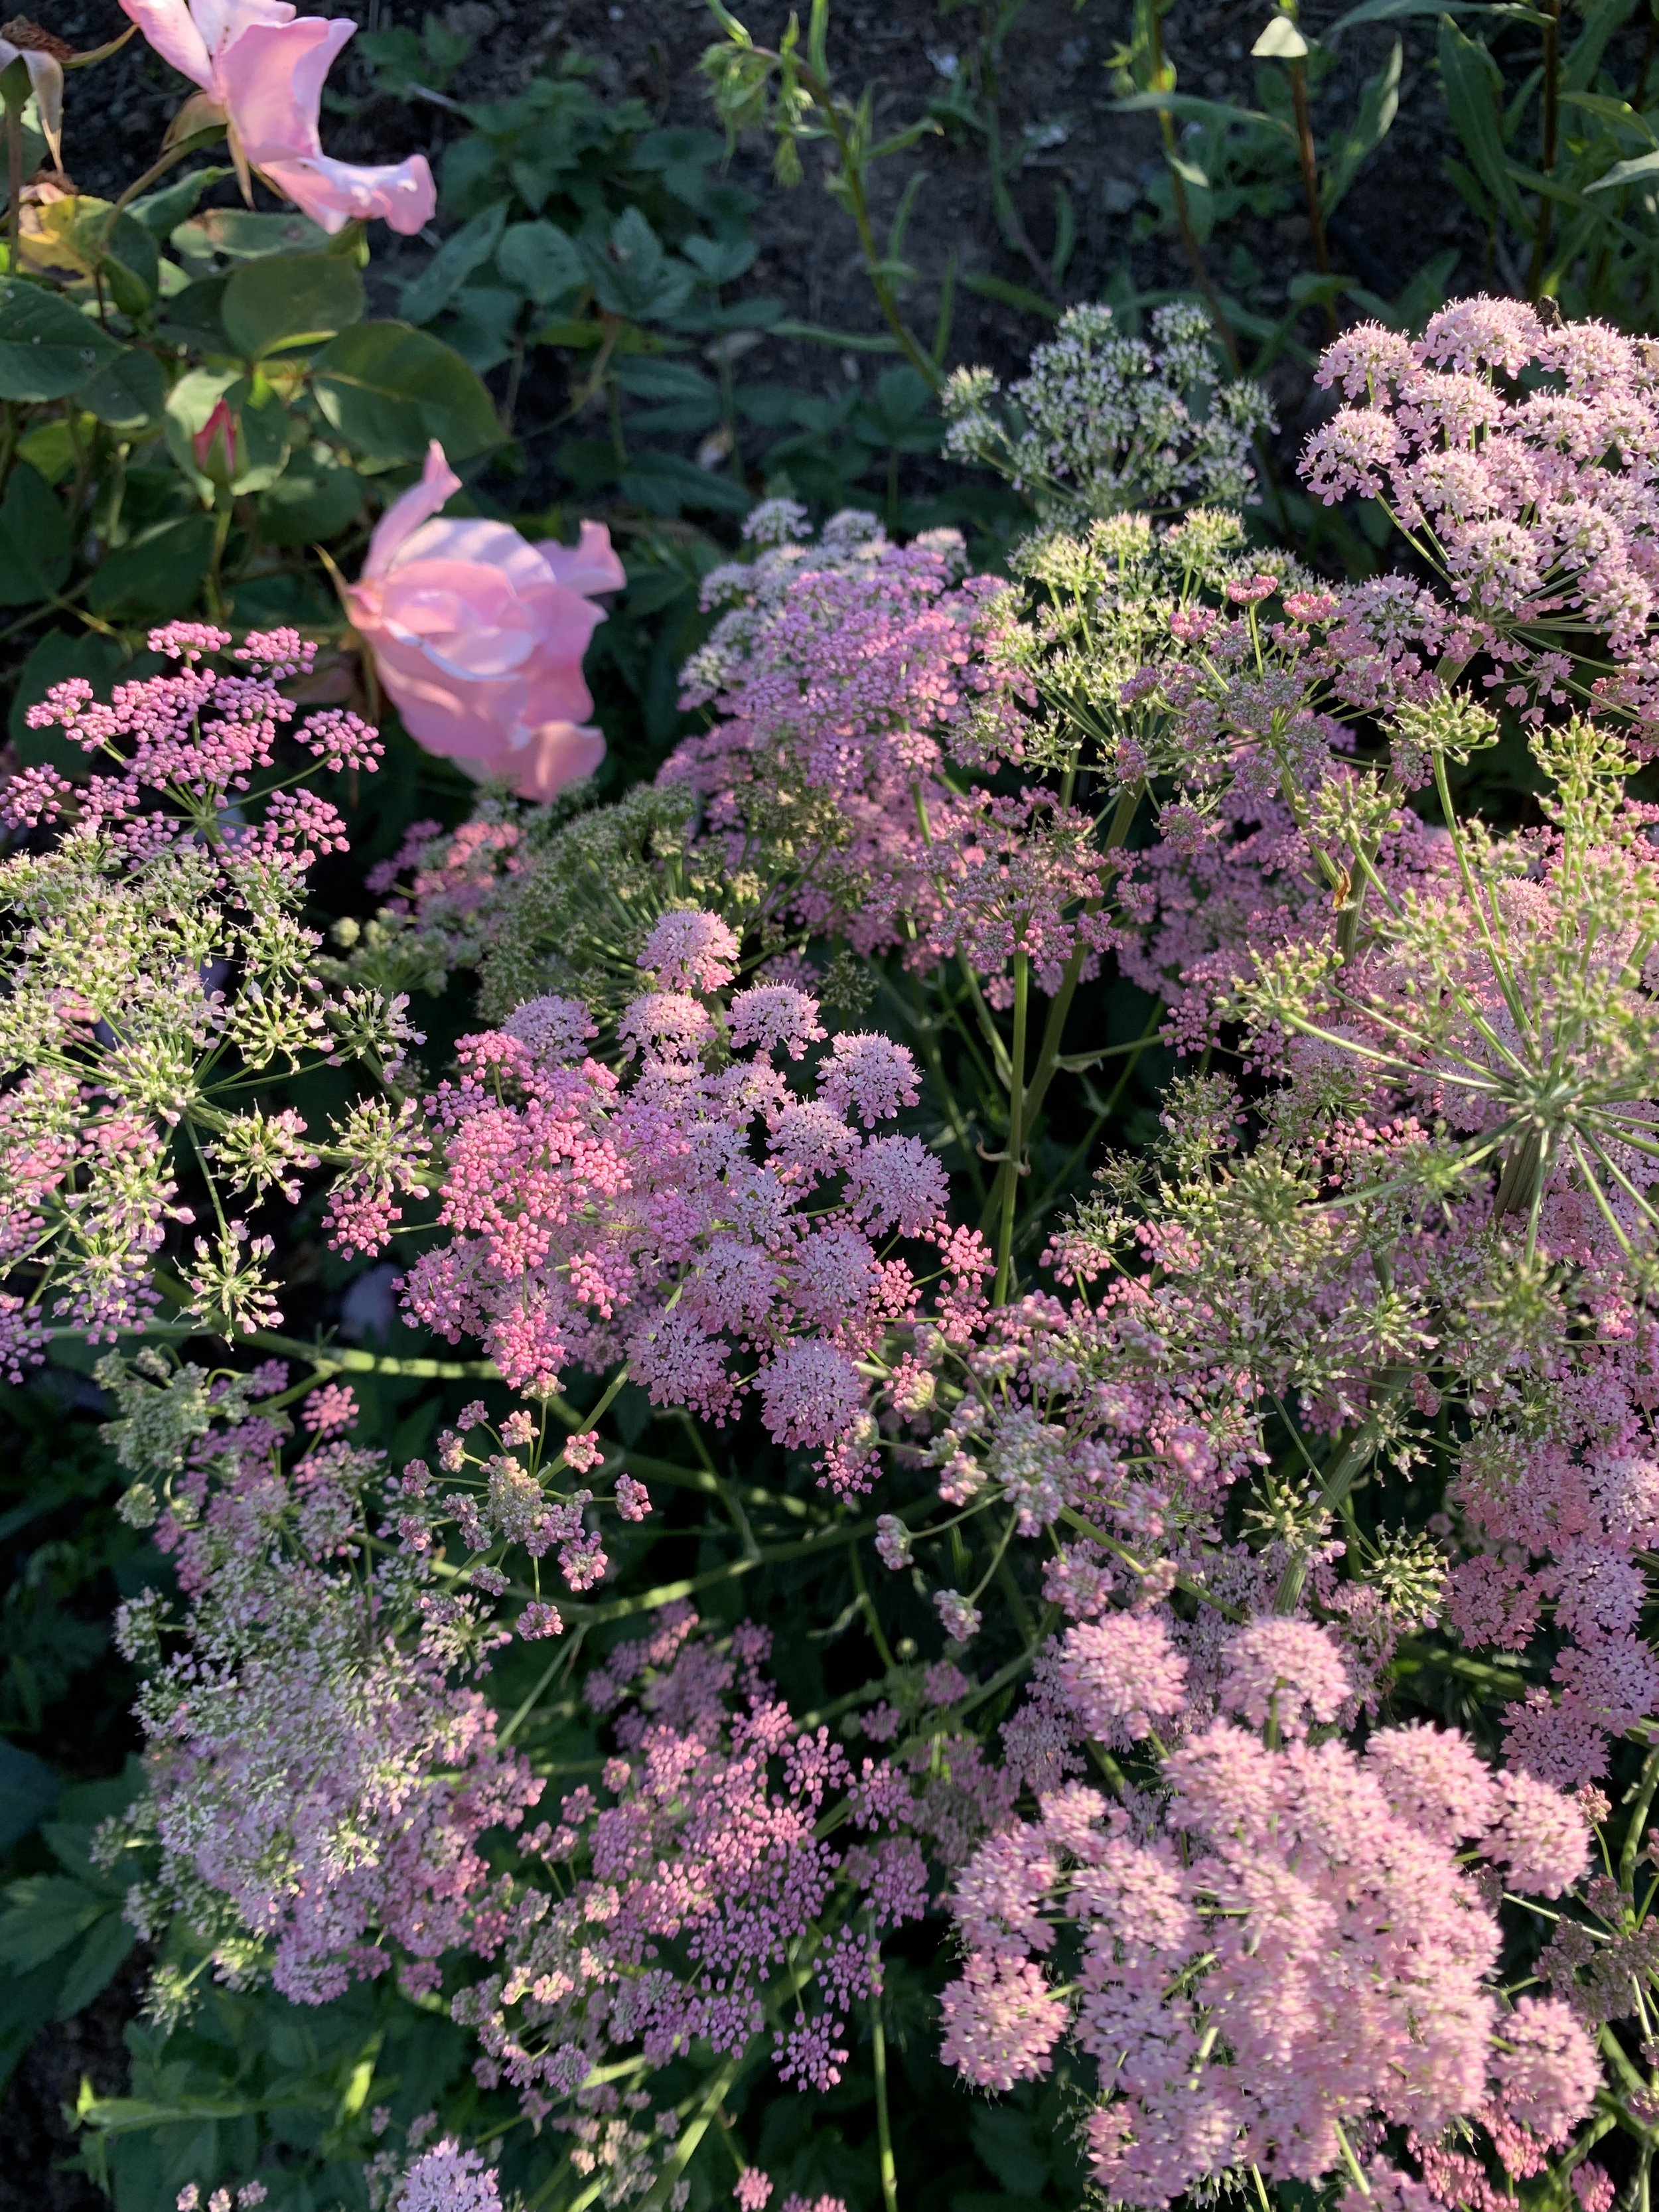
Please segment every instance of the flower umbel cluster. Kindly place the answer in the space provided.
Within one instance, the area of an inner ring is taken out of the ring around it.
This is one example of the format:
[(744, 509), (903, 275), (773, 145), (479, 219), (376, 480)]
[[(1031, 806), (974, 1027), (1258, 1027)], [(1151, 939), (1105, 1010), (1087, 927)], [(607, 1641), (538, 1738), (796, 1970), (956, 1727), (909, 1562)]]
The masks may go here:
[(1130, 510), (1159, 514), (1195, 506), (1242, 507), (1255, 497), (1255, 477), (1249, 456), (1253, 434), (1274, 427), (1267, 393), (1249, 380), (1221, 381), (1215, 374), (1212, 326), (1201, 307), (1178, 301), (1153, 312), (1151, 344), (1121, 332), (1111, 308), (1103, 304), (1071, 307), (1060, 317), (1055, 337), (1033, 352), (1027, 374), (1011, 387), (1006, 408), (996, 407), (997, 383), (987, 369), (958, 369), (945, 387), (946, 450), (957, 458), (995, 468), (1030, 499), (1043, 522), (1076, 525)]
[[(763, 1672), (770, 1642), (766, 1632), (739, 1625), (724, 1647), (699, 1632), (696, 1614), (684, 1602), (665, 1609), (645, 1638), (620, 1644), (587, 1678), (587, 1705), (611, 1720), (618, 1750), (604, 1765), (599, 1795), (586, 1786), (563, 1797), (557, 1826), (543, 1825), (526, 1841), (539, 1876), (505, 1893), (489, 1915), (492, 1973), (457, 2001), (457, 2014), (481, 2033), (480, 2079), (510, 2081), (532, 2115), (576, 2097), (576, 2116), (564, 2119), (579, 2171), (592, 2172), (605, 2114), (648, 2111), (650, 2072), (702, 2041), (722, 2056), (740, 2057), (764, 2037), (783, 2080), (823, 2094), (841, 2081), (851, 2009), (879, 1985), (879, 1939), (927, 1909), (927, 1868), (911, 1829), (909, 1779), (884, 1759), (852, 1760), (823, 1728), (802, 1729)], [(638, 2097), (579, 2095), (586, 2081), (637, 2081)], [(629, 2122), (650, 2158), (643, 2117)]]
[[(213, 1376), (146, 1350), (131, 1366), (110, 1354), (99, 1374), (118, 1403), (120, 1455), (137, 1478), (123, 1507), (173, 1561), (183, 1603), (176, 1619), (157, 1590), (125, 1606), (117, 1628), (121, 1650), (145, 1676), (137, 1711), (148, 1740), (149, 1793), (104, 1842), (110, 1863), (144, 1868), (129, 1893), (128, 1917), (155, 1934), (181, 1914), (210, 1950), (219, 1977), (240, 1987), (267, 1972), (289, 1998), (315, 2004), (397, 1965), (411, 1991), (435, 1986), (438, 1959), (464, 1936), (471, 1902), (489, 1877), (477, 1840), (486, 1828), (516, 1826), (542, 1790), (521, 1759), (497, 1747), (495, 1717), (477, 1683), (501, 1636), (476, 1598), (439, 1584), (422, 1553), (370, 1544), (382, 1462), (337, 1432), (352, 1417), (348, 1393), (304, 1407), (304, 1449), (289, 1457), (287, 1370), (280, 1361), (246, 1376)], [(188, 1979), (163, 1966), (150, 2001), (164, 2019), (188, 2002)]]
[(519, 1008), (502, 1030), (462, 1041), (460, 1079), (441, 1086), (428, 1109), (443, 1134), (439, 1219), (453, 1237), (414, 1262), (403, 1295), (410, 1315), (453, 1339), (477, 1334), (514, 1387), (543, 1398), (558, 1390), (568, 1364), (603, 1371), (621, 1358), (654, 1401), (723, 1423), (751, 1395), (779, 1443), (811, 1451), (837, 1487), (866, 1487), (872, 1454), (864, 1372), (890, 1329), (927, 1316), (939, 1329), (961, 1335), (981, 1306), (990, 1262), (983, 1239), (948, 1222), (945, 1174), (920, 1140), (887, 1127), (918, 1096), (919, 1071), (908, 1051), (876, 1033), (826, 1037), (816, 1000), (791, 983), (762, 983), (732, 991), (738, 943), (717, 916), (693, 908), (664, 916), (641, 956), (650, 983), (617, 1024), (626, 1066), (621, 1075), (583, 1053), (596, 1028), (577, 1003), (550, 995)]
[(12, 829), (38, 833), (0, 863), (0, 911), (6, 918), (9, 988), (0, 1007), (0, 1056), (9, 1081), (0, 1103), (0, 1265), (8, 1285), (0, 1324), (11, 1359), (35, 1356), (46, 1316), (101, 1337), (141, 1326), (159, 1304), (155, 1276), (174, 1234), (188, 1282), (168, 1294), (213, 1328), (236, 1332), (276, 1319), (268, 1238), (249, 1231), (246, 1216), (324, 1162), (377, 1194), (411, 1185), (413, 1158), (394, 1139), (398, 1115), (376, 1097), (343, 1129), (322, 1137), (290, 1109), (267, 1115), (246, 1091), (310, 1065), (357, 1063), (380, 1085), (394, 1081), (416, 1036), (401, 995), (325, 985), (317, 970), (320, 939), (301, 919), (310, 869), (346, 843), (342, 816), (307, 783), (317, 771), (373, 770), (381, 754), (375, 733), (347, 711), (326, 708), (304, 720), (281, 685), (308, 667), (315, 649), (290, 631), (250, 635), (232, 655), (228, 633), (181, 623), (151, 634), (150, 647), (176, 664), (173, 672), (117, 686), (106, 704), (80, 678), (56, 686), (29, 722), (61, 730), (89, 756), (85, 781), (29, 769), (10, 781), (1, 803)]

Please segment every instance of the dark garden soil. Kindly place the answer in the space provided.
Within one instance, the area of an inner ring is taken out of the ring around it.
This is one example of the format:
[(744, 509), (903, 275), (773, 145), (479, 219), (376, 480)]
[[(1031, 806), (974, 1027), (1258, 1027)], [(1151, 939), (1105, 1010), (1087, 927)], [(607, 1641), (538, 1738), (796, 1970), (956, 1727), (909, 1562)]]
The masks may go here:
[[(877, 173), (874, 213), (889, 218), (914, 165), (927, 173), (904, 248), (920, 276), (906, 305), (918, 330), (933, 331), (941, 272), (953, 253), (960, 277), (990, 276), (1066, 302), (1095, 298), (1120, 270), (1139, 289), (1192, 289), (1192, 269), (1178, 240), (1138, 236), (1146, 217), (1139, 180), (1161, 166), (1154, 118), (1114, 114), (1109, 61), (1129, 29), (1127, 0), (1030, 0), (1005, 53), (998, 107), (1004, 146), (1027, 149), (1009, 184), (1018, 225), (998, 226), (980, 137), (942, 132)], [(1432, 21), (1355, 31), (1321, 93), (1314, 122), (1352, 112), (1357, 88), (1400, 32), (1407, 51), (1399, 119), (1333, 225), (1333, 260), (1385, 298), (1438, 252), (1459, 249), (1451, 289), (1510, 289), (1514, 272), (1486, 268), (1485, 240), (1442, 173), (1445, 120), (1432, 70)], [(708, 123), (712, 112), (696, 64), (715, 30), (703, 0), (451, 0), (444, 21), (477, 42), (449, 93), (459, 100), (501, 97), (574, 46), (595, 61), (599, 89), (645, 100), (665, 123)], [(832, 9), (830, 52), (842, 84), (874, 88), (878, 131), (908, 121), (945, 89), (976, 37), (979, 8), (923, 0), (844, 0)], [(747, 283), (784, 301), (789, 317), (852, 331), (879, 329), (849, 219), (828, 200), (809, 154), (807, 181), (797, 190), (766, 191), (755, 222), (762, 253)], [(82, 188), (107, 195), (153, 159), (180, 87), (155, 56), (137, 40), (112, 62), (71, 82), (64, 158)], [(1175, 9), (1165, 32), (1182, 91), (1252, 102), (1251, 44), (1269, 11), (1266, 0), (1219, 0), (1219, 5)], [(331, 83), (357, 111), (324, 117), (325, 145), (343, 159), (389, 159), (421, 145), (434, 161), (465, 122), (446, 108), (378, 97), (349, 51)], [(1291, 280), (1310, 266), (1305, 216), (1246, 222), (1209, 248), (1212, 275), (1224, 290), (1238, 275), (1241, 248), (1263, 275), (1257, 305), (1275, 313)], [(951, 356), (1012, 371), (1042, 334), (1042, 320), (957, 287)], [(874, 371), (870, 359), (770, 339), (745, 371), (819, 390)], [(113, 0), (83, 0), (52, 17), (51, 27), (83, 46), (112, 34), (123, 23)], [(1288, 439), (1296, 438), (1308, 385), (1306, 367), (1285, 359), (1271, 378)], [(1078, 243), (1060, 287), (1048, 278), (1061, 183), (1077, 213)], [(420, 21), (422, 0), (342, 0), (367, 28)], [(563, 404), (562, 381), (550, 365), (527, 378), (518, 420)], [(789, 18), (786, 0), (753, 0), (740, 12), (758, 42), (775, 41)], [(736, 149), (732, 173), (761, 191), (769, 184), (770, 149), (756, 135)], [(1314, 0), (1302, 11), (1310, 30), (1340, 13), (1340, 0)], [(1322, 325), (1310, 312), (1300, 326), (1305, 346), (1317, 346)]]
[(90, 2006), (38, 2037), (21, 2061), (0, 2106), (0, 2212), (97, 2212), (109, 2202), (85, 2173), (68, 2169), (76, 2152), (71, 2117), (83, 2080), (100, 2096), (121, 2095), (127, 2088), (129, 2061), (122, 2034), (142, 1998), (149, 1963), (134, 1955)]

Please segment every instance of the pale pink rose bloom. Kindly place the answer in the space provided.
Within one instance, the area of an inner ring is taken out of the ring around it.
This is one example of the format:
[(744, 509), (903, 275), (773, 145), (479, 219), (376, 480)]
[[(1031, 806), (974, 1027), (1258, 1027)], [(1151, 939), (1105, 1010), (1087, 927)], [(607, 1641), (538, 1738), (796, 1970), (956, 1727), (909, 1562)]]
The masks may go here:
[(584, 520), (577, 548), (547, 540), (533, 545), (505, 524), (481, 519), (433, 520), (459, 484), (435, 439), (429, 447), (422, 479), (388, 507), (374, 531), (360, 580), (344, 590), (345, 606), (410, 735), (428, 750), (450, 757), (473, 776), (509, 776), (521, 796), (541, 800), (595, 769), (605, 751), (601, 732), (584, 723), (593, 704), (582, 675), (582, 659), (593, 630), (605, 617), (590, 596), (622, 586), (626, 576), (603, 525)]
[(397, 164), (362, 167), (332, 160), (321, 153), (318, 118), (322, 87), (333, 60), (356, 27), (349, 19), (300, 18), (284, 0), (119, 0), (152, 46), (206, 94), (191, 118), (200, 126), (217, 118), (226, 123), (239, 168), (255, 170), (327, 232), (337, 232), (349, 219), (382, 216), (394, 231), (412, 234), (431, 220), (436, 205), (433, 179), (425, 156), (416, 154)]

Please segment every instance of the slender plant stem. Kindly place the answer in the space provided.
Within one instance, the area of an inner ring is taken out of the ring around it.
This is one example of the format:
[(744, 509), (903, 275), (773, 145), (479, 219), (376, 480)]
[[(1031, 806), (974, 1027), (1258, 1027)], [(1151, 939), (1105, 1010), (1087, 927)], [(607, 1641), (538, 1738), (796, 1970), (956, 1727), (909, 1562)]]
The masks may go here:
[[(1316, 153), (1312, 132), (1307, 91), (1305, 63), (1299, 58), (1288, 62), (1299, 156), (1316, 266), (1322, 276), (1330, 275), (1330, 264), (1319, 185)], [(1334, 301), (1327, 297), (1322, 306), (1329, 337), (1334, 339), (1338, 334), (1338, 324)]]
[(165, 174), (190, 152), (199, 149), (200, 140), (193, 137), (164, 153), (158, 161), (126, 188), (111, 206), (100, 228), (95, 251), (100, 254), (120, 215), (154, 183)]
[[(1389, 1413), (1410, 1379), (1412, 1370), (1396, 1368), (1386, 1371), (1373, 1411), (1350, 1441), (1330, 1462), (1319, 1496), (1318, 1505), (1326, 1514), (1337, 1510), (1347, 1498), (1354, 1482), (1381, 1445)], [(1273, 1612), (1280, 1616), (1294, 1613), (1305, 1585), (1308, 1562), (1305, 1553), (1298, 1550), (1285, 1564), (1274, 1596)]]
[(1010, 1287), (1014, 1221), (1025, 1130), (1025, 1069), (1030, 989), (1030, 955), (1022, 950), (1014, 954), (1014, 1002), (1008, 1134), (997, 1247), (998, 1263), (993, 1303), (1006, 1303)]
[(687, 2166), (736, 2080), (748, 2048), (727, 2059), (710, 2085), (696, 2114), (686, 2123), (676, 2143), (674, 2150), (645, 2200), (642, 2212), (659, 2212), (668, 2203), (678, 2180)]
[(884, 2212), (898, 2212), (898, 2194), (892, 2146), (887, 2088), (886, 2047), (880, 1990), (878, 1987), (872, 1992), (871, 2003), (873, 2063), (878, 2154)]
[[(1193, 222), (1182, 177), (1178, 167), (1179, 154), (1173, 117), (1166, 108), (1158, 111), (1165, 159), (1170, 174), (1177, 225), (1195, 279), (1234, 374), (1242, 374), (1242, 363), (1235, 337), (1212, 280)], [(1165, 60), (1162, 43), (1160, 0), (1148, 0), (1153, 63), (1153, 90), (1170, 90), (1174, 77)]]
[[(306, 1342), (270, 1331), (257, 1330), (238, 1337), (236, 1343), (308, 1361), (321, 1378), (339, 1371), (434, 1380), (501, 1380), (499, 1370), (489, 1361), (461, 1362), (377, 1354), (351, 1347)], [(149, 1337), (212, 1335), (213, 1332), (194, 1319), (187, 1322), (150, 1323), (144, 1333)], [(188, 1286), (160, 1269), (151, 1275), (156, 1288), (179, 1305), (188, 1306), (191, 1297)], [(59, 1327), (46, 1332), (52, 1339), (83, 1338), (83, 1329)]]
[(1628, 1893), (1632, 1893), (1637, 1860), (1644, 1825), (1659, 1782), (1659, 1745), (1649, 1752), (1633, 1798), (1620, 1853), (1619, 1873), (1620, 1886)]
[(943, 388), (945, 380), (943, 369), (910, 330), (902, 313), (891, 282), (882, 268), (884, 257), (874, 234), (865, 188), (863, 161), (853, 147), (830, 87), (814, 72), (802, 69), (799, 79), (823, 118), (840, 160), (846, 204), (854, 219), (870, 283), (882, 313), (906, 358), (935, 392)]
[[(1060, 988), (1051, 1000), (1037, 1056), (1021, 1110), (1022, 1125), (1028, 1132), (1034, 1125), (1057, 1069), (1065, 1027), (1080, 980), (1088, 947), (1079, 940), (1063, 968)], [(1145, 787), (1138, 784), (1128, 787), (1121, 794), (1104, 840), (1104, 850), (1120, 850), (1129, 836)], [(1006, 1202), (1007, 1189), (1018, 1173), (1011, 1141), (1010, 1158), (1000, 1164), (986, 1206), (985, 1226), (998, 1219)], [(1090, 901), (1085, 913), (1097, 911), (1099, 901)]]
[(22, 185), (22, 130), (21, 109), (9, 97), (5, 103), (7, 145), (8, 216), (9, 248), (9, 268), (14, 276), (22, 266), (21, 205)]
[[(1559, 136), (1560, 0), (1545, 0), (1546, 25), (1543, 33), (1542, 143), (1540, 167), (1543, 177), (1553, 177), (1556, 163)], [(1535, 301), (1541, 291), (1553, 226), (1553, 202), (1547, 194), (1540, 195), (1535, 234), (1528, 280), (1528, 298)]]

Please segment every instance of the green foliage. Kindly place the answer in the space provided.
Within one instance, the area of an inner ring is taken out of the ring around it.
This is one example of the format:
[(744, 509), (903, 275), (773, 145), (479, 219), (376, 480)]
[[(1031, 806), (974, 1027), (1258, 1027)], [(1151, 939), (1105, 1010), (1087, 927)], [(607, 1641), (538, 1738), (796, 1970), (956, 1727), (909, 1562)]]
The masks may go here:
[(79, 2106), (84, 2170), (112, 2196), (118, 2212), (170, 2212), (181, 2186), (240, 2182), (258, 2170), (269, 2186), (273, 2212), (307, 2212), (364, 2204), (362, 2169), (375, 2151), (375, 2108), (389, 2110), (401, 2130), (420, 2114), (440, 2106), (465, 2125), (479, 2101), (465, 2080), (466, 2039), (437, 2006), (416, 2007), (387, 1986), (360, 1987), (325, 2007), (296, 2008), (265, 1990), (255, 1995), (210, 1986), (188, 2029), (168, 2035), (136, 2023), (126, 2033), (133, 2067), (128, 2094), (102, 2099), (83, 2088)]
[[(365, 323), (361, 241), (351, 229), (331, 240), (305, 217), (198, 206), (201, 191), (222, 173), (209, 167), (116, 216), (102, 203), (67, 198), (49, 204), (25, 275), (0, 280), (0, 606), (82, 602), (100, 620), (135, 626), (197, 608), (224, 615), (245, 588), (256, 609), (285, 574), (296, 582), (308, 543), (338, 538), (356, 523), (371, 477), (419, 460), (435, 435), (459, 461), (491, 453), (501, 441), (495, 404), (474, 370), (440, 339), (398, 323)], [(227, 483), (216, 487), (192, 445), (222, 401), (231, 413), (234, 461)], [(92, 530), (76, 530), (72, 516), (92, 489)]]
[(62, 398), (76, 392), (118, 356), (120, 348), (90, 315), (56, 294), (9, 277), (0, 287), (0, 398), (15, 402), (44, 402)]

